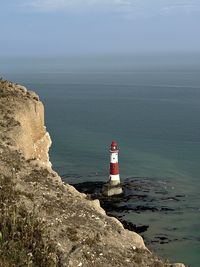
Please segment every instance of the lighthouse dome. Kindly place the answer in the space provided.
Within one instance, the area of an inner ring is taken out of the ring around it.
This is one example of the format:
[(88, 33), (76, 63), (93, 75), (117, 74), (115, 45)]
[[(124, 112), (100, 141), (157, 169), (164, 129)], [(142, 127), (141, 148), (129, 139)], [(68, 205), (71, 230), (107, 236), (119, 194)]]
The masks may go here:
[(113, 151), (118, 150), (118, 145), (116, 141), (112, 141), (111, 146), (111, 150)]

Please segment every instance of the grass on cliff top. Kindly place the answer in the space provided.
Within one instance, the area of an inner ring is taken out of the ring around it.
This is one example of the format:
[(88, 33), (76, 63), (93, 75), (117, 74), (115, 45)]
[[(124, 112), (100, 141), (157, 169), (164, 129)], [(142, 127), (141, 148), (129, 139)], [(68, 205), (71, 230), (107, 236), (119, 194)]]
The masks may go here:
[(29, 213), (21, 206), (17, 206), (17, 192), (14, 191), (14, 185), (11, 178), (5, 177), (0, 177), (0, 267), (23, 266), (36, 267), (37, 266), (45, 267), (49, 267), (60, 266), (59, 256), (57, 251), (56, 246), (53, 242), (49, 240), (48, 236), (48, 232), (43, 223), (37, 219), (34, 210)]

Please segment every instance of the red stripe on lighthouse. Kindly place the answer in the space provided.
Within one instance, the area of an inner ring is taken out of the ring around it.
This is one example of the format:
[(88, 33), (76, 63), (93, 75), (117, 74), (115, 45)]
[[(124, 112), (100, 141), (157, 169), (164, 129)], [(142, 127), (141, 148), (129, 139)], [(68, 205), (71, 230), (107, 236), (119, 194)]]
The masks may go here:
[(115, 175), (119, 174), (119, 164), (117, 163), (110, 163), (110, 173), (111, 175)]

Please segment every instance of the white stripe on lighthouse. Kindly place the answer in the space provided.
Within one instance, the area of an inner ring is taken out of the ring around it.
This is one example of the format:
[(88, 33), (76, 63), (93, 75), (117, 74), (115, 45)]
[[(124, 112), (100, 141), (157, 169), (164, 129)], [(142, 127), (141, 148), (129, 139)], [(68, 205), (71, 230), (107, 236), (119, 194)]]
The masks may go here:
[(119, 174), (115, 175), (110, 174), (110, 180), (112, 181), (116, 181), (120, 182), (120, 175)]
[(118, 153), (114, 153), (112, 152), (110, 156), (110, 163), (118, 163)]

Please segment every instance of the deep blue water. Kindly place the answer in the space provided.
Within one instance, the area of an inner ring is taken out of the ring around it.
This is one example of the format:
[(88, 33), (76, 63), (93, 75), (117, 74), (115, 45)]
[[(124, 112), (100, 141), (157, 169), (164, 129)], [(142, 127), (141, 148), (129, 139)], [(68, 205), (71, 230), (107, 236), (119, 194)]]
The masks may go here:
[[(149, 230), (143, 235), (146, 240), (153, 240), (158, 234), (170, 236), (171, 242), (164, 244), (150, 244), (151, 249), (155, 250), (158, 254), (176, 262), (184, 262), (193, 267), (200, 267), (200, 199), (199, 194), (200, 182), (200, 69), (197, 65), (187, 67), (168, 65), (162, 68), (154, 67), (142, 68), (138, 69), (130, 64), (122, 68), (116, 68), (104, 69), (104, 67), (84, 70), (66, 71), (64, 63), (56, 70), (49, 67), (49, 62), (42, 65), (35, 61), (32, 70), (27, 60), (21, 68), (8, 68), (10, 63), (6, 60), (7, 64), (2, 74), (8, 79), (22, 83), (39, 94), (45, 106), (46, 124), (51, 136), (53, 143), (50, 153), (54, 169), (58, 171), (60, 175), (67, 175), (67, 182), (74, 183), (92, 180), (108, 180), (109, 157), (108, 148), (113, 139), (118, 141), (120, 148), (120, 170), (122, 180), (127, 178), (138, 177), (142, 180), (145, 176), (151, 183), (160, 184), (165, 188), (170, 196), (177, 195), (184, 195), (183, 199), (177, 202), (169, 198), (167, 205), (173, 208), (174, 212), (167, 212), (163, 214), (148, 211), (138, 214), (131, 212), (123, 216), (127, 219), (138, 224), (150, 224)], [(28, 71), (23, 66), (29, 66)]]

